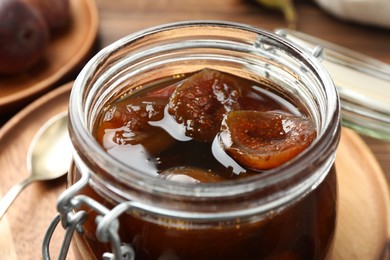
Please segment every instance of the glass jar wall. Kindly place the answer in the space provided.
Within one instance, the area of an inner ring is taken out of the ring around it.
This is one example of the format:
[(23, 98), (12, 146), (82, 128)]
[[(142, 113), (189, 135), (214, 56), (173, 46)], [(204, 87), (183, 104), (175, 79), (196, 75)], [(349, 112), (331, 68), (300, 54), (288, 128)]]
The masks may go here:
[[(70, 101), (70, 135), (75, 149), (74, 164), (69, 173), (69, 187), (78, 187), (73, 200), (64, 195), (59, 203), (59, 211), (64, 215), (85, 211), (86, 219), (82, 229), (73, 239), (78, 251), (98, 260), (106, 252), (135, 254), (135, 259), (325, 259), (330, 251), (336, 223), (337, 187), (334, 166), (335, 154), (340, 134), (339, 101), (335, 88), (329, 75), (311, 54), (283, 38), (260, 29), (240, 24), (210, 21), (195, 21), (164, 25), (127, 36), (99, 52), (84, 68), (75, 82)], [(133, 167), (111, 156), (96, 140), (93, 133), (97, 120), (107, 105), (121, 97), (145, 88), (152, 83), (173, 75), (189, 74), (205, 68), (213, 69), (266, 85), (277, 95), (300, 101), (314, 122), (317, 130), (317, 136), (312, 144), (295, 158), (283, 165), (254, 176), (224, 182), (195, 184), (171, 182), (154, 177), (141, 168)]]

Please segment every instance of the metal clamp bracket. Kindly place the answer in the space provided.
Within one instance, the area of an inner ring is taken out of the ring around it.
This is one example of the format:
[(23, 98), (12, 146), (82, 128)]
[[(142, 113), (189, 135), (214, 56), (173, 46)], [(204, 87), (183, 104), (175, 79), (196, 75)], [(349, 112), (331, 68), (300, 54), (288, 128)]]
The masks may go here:
[(130, 208), (132, 204), (124, 203), (118, 205), (111, 210), (107, 208), (98, 202), (85, 195), (79, 195), (81, 190), (88, 184), (90, 177), (89, 170), (80, 172), (82, 177), (77, 182), (62, 193), (57, 204), (58, 213), (50, 224), (43, 239), (42, 252), (42, 258), (45, 260), (50, 260), (50, 253), (49, 251), (51, 238), (60, 220), (63, 227), (66, 231), (58, 259), (66, 259), (72, 237), (74, 232), (83, 233), (83, 226), (88, 214), (85, 210), (78, 210), (81, 205), (85, 205), (97, 212), (96, 222), (98, 226), (96, 232), (97, 239), (101, 242), (110, 242), (113, 253), (107, 252), (103, 254), (103, 259), (108, 260), (132, 260), (136, 257), (131, 245), (122, 243), (118, 233), (119, 227), (118, 217)]

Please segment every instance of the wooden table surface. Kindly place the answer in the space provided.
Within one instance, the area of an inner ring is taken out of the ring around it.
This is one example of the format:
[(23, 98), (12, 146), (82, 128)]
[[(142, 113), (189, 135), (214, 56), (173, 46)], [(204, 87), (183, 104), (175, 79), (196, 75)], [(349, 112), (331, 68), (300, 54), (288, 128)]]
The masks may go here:
[[(249, 24), (268, 30), (287, 26), (281, 12), (267, 9), (248, 0), (119, 0), (96, 0), (100, 15), (100, 46), (105, 46), (122, 37), (135, 31), (160, 24), (186, 20), (195, 20), (202, 19), (230, 21)], [(351, 49), (390, 64), (390, 29), (380, 28), (343, 21), (335, 18), (324, 11), (311, 1), (300, 1), (294, 0), (298, 15), (297, 30)], [(375, 139), (363, 136), (364, 140), (374, 154), (386, 176), (388, 183), (390, 183), (390, 142)], [(356, 247), (354, 251), (360, 251)]]
[[(130, 0), (96, 0), (96, 4), (100, 18), (99, 31), (95, 52), (126, 35), (148, 27), (166, 23), (189, 20), (197, 20), (201, 19), (230, 21), (244, 23), (268, 30), (285, 27), (286, 23), (281, 12), (263, 7), (250, 0)], [(294, 2), (298, 15), (297, 30), (351, 49), (372, 57), (390, 65), (390, 28), (379, 28), (340, 20), (325, 12), (310, 0), (295, 0)], [(362, 136), (378, 160), (389, 182), (390, 182), (390, 143), (368, 137)], [(13, 116), (16, 110), (12, 114), (0, 117), (0, 126)], [(77, 76), (77, 71), (74, 75), (67, 79), (68, 81)]]
[[(264, 8), (248, 0), (117, 0), (96, 0), (100, 19), (98, 40), (96, 46), (96, 51), (104, 47), (126, 35), (151, 26), (178, 21), (203, 19), (212, 20), (223, 20), (244, 23), (272, 31), (277, 28), (286, 26), (283, 16), (280, 12)], [(339, 20), (326, 13), (311, 1), (295, 0), (298, 16), (297, 30), (357, 51), (390, 64), (390, 29), (361, 25)], [(390, 184), (390, 143), (368, 137), (361, 136), (371, 150), (378, 161)], [(0, 126), (14, 115), (0, 116)], [(10, 212), (9, 220), (11, 219), (14, 213)], [(22, 243), (21, 247), (29, 247)], [(36, 239), (31, 237), (32, 241)]]
[[(122, 37), (135, 31), (160, 24), (186, 20), (197, 20), (201, 19), (230, 21), (249, 24), (268, 30), (287, 26), (281, 12), (268, 9), (249, 0), (131, 0), (96, 0), (100, 16), (100, 26), (99, 47), (105, 46)], [(328, 14), (311, 1), (306, 0), (294, 1), (298, 16), (297, 30), (351, 49), (390, 64), (390, 28), (380, 28), (343, 21)], [(373, 151), (381, 165), (388, 181), (390, 182), (390, 142), (385, 142), (367, 137), (363, 138)]]
[[(195, 20), (202, 19), (230, 21), (244, 23), (270, 30), (286, 26), (282, 13), (262, 7), (249, 0), (130, 0), (96, 0), (100, 16), (99, 41), (99, 47), (105, 46), (126, 35), (145, 28), (165, 23), (187, 20)], [(390, 28), (387, 29), (361, 25), (339, 20), (328, 14), (311, 1), (294, 1), (298, 16), (297, 30), (351, 49), (390, 64)], [(373, 151), (386, 175), (387, 179), (390, 183), (390, 143), (370, 138), (364, 136), (364, 139)]]

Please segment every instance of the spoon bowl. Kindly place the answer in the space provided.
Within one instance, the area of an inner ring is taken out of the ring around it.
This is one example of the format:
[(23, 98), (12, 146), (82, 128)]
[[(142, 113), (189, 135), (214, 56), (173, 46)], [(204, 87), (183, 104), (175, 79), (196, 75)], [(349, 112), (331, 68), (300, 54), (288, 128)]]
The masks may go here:
[(23, 189), (29, 184), (35, 181), (40, 181), (56, 179), (67, 173), (72, 159), (71, 147), (71, 143), (69, 139), (67, 128), (67, 113), (65, 112), (57, 115), (48, 120), (38, 131), (34, 137), (29, 147), (27, 154), (27, 168), (29, 175), (26, 179), (12, 187), (0, 201), (0, 220), (9, 207)]

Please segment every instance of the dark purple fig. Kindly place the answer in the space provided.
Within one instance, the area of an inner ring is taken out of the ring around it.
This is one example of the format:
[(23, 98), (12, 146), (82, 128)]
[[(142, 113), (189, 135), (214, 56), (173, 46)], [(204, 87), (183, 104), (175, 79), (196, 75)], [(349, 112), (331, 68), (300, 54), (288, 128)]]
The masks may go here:
[(57, 29), (65, 25), (69, 21), (70, 17), (70, 4), (69, 0), (22, 0), (26, 3), (34, 7), (38, 11), (39, 11), (45, 20), (49, 28), (53, 29)]
[(20, 72), (29, 68), (41, 58), (48, 44), (49, 38), (49, 30), (42, 16), (33, 8), (18, 0), (0, 0), (0, 73), (7, 74)]

